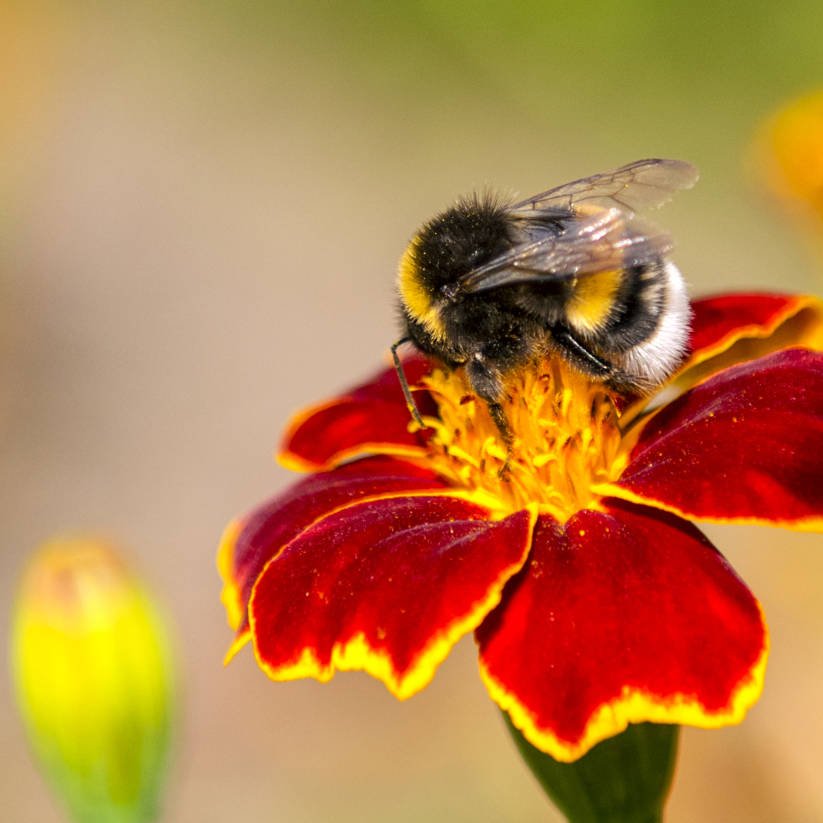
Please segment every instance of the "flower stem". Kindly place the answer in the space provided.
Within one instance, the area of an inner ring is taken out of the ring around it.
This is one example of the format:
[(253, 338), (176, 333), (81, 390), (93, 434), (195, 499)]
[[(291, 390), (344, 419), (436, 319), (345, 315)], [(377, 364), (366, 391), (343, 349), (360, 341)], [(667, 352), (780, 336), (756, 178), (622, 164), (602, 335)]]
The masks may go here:
[(531, 745), (512, 724), (508, 716), (504, 713), (506, 724), (523, 758), (549, 797), (571, 823), (662, 823), (663, 809), (672, 781), (677, 754), (678, 726), (646, 723), (629, 726), (624, 732), (600, 743), (578, 760), (571, 763), (562, 763)]

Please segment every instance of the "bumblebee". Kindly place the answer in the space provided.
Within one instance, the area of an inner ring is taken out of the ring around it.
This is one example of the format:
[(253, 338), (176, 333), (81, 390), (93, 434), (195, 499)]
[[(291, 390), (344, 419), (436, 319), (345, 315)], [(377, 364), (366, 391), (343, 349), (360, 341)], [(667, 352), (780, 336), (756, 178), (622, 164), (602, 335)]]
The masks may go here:
[(637, 214), (640, 209), (662, 206), (678, 190), (691, 188), (699, 177), (696, 169), (685, 161), (646, 159), (547, 190), (520, 202), (508, 203), (489, 195), (466, 197), (425, 224), (409, 244), (400, 262), (397, 283), (405, 334), (391, 349), (408, 406), (418, 423), (423, 425), (404, 377), (396, 348), (407, 341), (451, 369), (463, 368), (474, 393), (484, 400), (506, 444), (511, 448), (512, 436), (501, 402), (507, 376), (547, 356), (560, 356), (574, 367), (617, 392), (647, 393), (667, 379), (683, 360), (687, 344), (690, 310), (683, 277), (667, 257), (672, 248), (671, 237)]

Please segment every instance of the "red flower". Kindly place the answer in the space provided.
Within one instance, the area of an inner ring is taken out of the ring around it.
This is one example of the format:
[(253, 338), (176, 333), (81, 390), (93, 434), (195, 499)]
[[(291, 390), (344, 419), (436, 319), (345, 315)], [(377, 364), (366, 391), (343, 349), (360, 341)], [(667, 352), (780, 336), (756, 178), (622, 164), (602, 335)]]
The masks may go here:
[(366, 670), (402, 699), (425, 687), (458, 638), (473, 630), (479, 647), (481, 675), (491, 695), (533, 744), (561, 760), (572, 760), (633, 722), (650, 721), (711, 727), (737, 722), (761, 694), (768, 642), (759, 604), (726, 561), (688, 519), (819, 529), (823, 522), (823, 310), (816, 300), (772, 295), (736, 295), (695, 302), (691, 357), (655, 400), (635, 400), (618, 416), (604, 389), (554, 361), (511, 382), (507, 411), (516, 439), (508, 473), (499, 477), (506, 452), (483, 404), (474, 401), (459, 371), (449, 374), (414, 356), (405, 365), (429, 429), (419, 431), (411, 421), (395, 376), (390, 368), (347, 394), (299, 415), (286, 434), (282, 457), (286, 465), (316, 472), (227, 528), (218, 557), (229, 621), (238, 632), (229, 657), (251, 638), (259, 665), (274, 679), (331, 678), (336, 670)]

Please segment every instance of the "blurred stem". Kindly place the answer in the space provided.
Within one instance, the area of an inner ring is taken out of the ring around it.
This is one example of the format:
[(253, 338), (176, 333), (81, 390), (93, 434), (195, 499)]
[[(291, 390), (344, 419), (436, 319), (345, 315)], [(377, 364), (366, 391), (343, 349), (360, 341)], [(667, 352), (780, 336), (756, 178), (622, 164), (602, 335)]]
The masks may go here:
[(676, 761), (679, 726), (646, 723), (629, 726), (623, 733), (603, 741), (578, 760), (571, 763), (562, 763), (531, 745), (511, 723), (508, 715), (504, 713), (506, 724), (523, 758), (551, 800), (566, 816), (570, 823), (662, 823), (663, 810), (671, 785)]

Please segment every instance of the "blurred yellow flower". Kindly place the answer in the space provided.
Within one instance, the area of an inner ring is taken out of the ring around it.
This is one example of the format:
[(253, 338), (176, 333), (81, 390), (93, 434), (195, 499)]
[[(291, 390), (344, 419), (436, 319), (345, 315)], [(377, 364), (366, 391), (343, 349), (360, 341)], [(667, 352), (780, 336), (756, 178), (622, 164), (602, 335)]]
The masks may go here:
[(83, 823), (135, 823), (154, 820), (166, 765), (172, 707), (172, 672), (166, 631), (150, 598), (110, 547), (96, 540), (62, 539), (47, 543), (36, 553), (21, 583), (13, 619), (12, 660), (18, 702), (35, 752), (48, 779), (66, 803), (73, 820)]
[(823, 220), (823, 90), (819, 90), (794, 100), (776, 112), (763, 126), (757, 141), (755, 164), (762, 173), (770, 190), (795, 212), (818, 221)]

